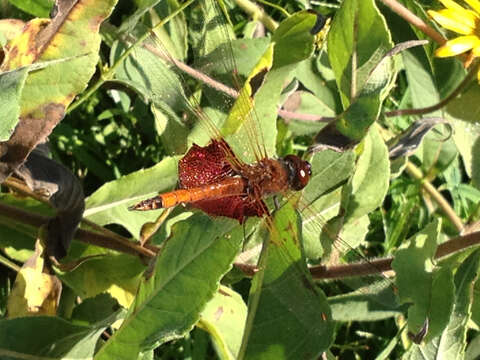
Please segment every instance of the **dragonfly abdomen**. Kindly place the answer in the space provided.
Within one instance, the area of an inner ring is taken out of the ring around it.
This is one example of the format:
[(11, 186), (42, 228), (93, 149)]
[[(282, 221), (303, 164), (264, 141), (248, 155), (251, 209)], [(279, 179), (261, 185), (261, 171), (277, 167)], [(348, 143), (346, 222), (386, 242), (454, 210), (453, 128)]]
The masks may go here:
[(145, 211), (163, 208), (168, 208), (173, 207), (181, 203), (192, 203), (204, 200), (214, 200), (231, 196), (245, 195), (247, 185), (246, 180), (241, 177), (230, 177), (222, 180), (217, 183), (211, 184), (207, 184), (187, 189), (180, 189), (158, 195), (152, 198), (140, 202), (130, 207), (129, 210)]

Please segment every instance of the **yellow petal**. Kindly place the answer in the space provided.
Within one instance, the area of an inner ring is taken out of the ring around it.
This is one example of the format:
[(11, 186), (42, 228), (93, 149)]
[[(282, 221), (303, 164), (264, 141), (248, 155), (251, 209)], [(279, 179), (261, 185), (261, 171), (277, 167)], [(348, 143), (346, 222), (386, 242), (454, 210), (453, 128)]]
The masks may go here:
[(456, 3), (452, 0), (439, 0), (445, 7), (449, 9), (461, 10), (465, 9), (463, 7)]
[(433, 11), (431, 10), (427, 12), (434, 20), (444, 28), (458, 33), (464, 35), (471, 35), (474, 31), (474, 22), (472, 26), (467, 25), (465, 20), (457, 13), (453, 11), (448, 9), (437, 11)]
[(478, 13), (480, 14), (480, 1), (478, 0), (465, 0), (466, 3), (468, 3), (468, 5)]
[(472, 48), (480, 46), (480, 39), (476, 36), (463, 36), (447, 41), (442, 47), (438, 48), (435, 52), (435, 56), (440, 57), (445, 57), (454, 56), (463, 53), (472, 49)]
[(480, 84), (480, 71), (478, 71), (477, 74), (477, 79)]
[[(479, 45), (473, 47), (472, 52), (474, 57), (480, 57), (480, 45), (479, 43)], [(480, 40), (479, 42), (480, 43)]]

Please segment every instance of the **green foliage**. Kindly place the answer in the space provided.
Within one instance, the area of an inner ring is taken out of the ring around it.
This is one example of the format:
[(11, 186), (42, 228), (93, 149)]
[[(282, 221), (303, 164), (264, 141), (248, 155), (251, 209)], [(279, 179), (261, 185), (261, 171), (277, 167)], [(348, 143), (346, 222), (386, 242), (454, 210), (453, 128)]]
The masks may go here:
[[(457, 88), (466, 73), (458, 59), (434, 59), (435, 44), (402, 46), (405, 41), (425, 39), (424, 33), (374, 0), (325, 1), (316, 9), (332, 18), (326, 35), (311, 33), (318, 16), (302, 8), (302, 1), (282, 0), (263, 10), (248, 1), (136, 1), (133, 9), (123, 1), (85, 1), (57, 11), (62, 23), (33, 17), (48, 17), (53, 1), (9, 1), (14, 7), (0, 9), (6, 20), (0, 20), (0, 120), (0, 176), (4, 162), (14, 170), (24, 160), (9, 163), (14, 145), (27, 155), (48, 134), (52, 156), (80, 179), (86, 197), (83, 220), (67, 255), (60, 263), (34, 253), (35, 241), (44, 239), (41, 225), (55, 215), (51, 195), (40, 192), (42, 178), (35, 175), (25, 185), (9, 178), (0, 197), (0, 264), (11, 269), (0, 276), (0, 358), (145, 359), (176, 358), (266, 359), (319, 359), (323, 353), (340, 358), (459, 358), (474, 353), (480, 319), (477, 278), (479, 251), (468, 247), (479, 243), (479, 233), (462, 233), (462, 227), (474, 229), (480, 213), (480, 132), (478, 122), (479, 86), (475, 81), (428, 115), (420, 109), (436, 104)], [(212, 217), (179, 205), (172, 211), (129, 212), (128, 207), (178, 186), (178, 162), (193, 143), (202, 145), (223, 134), (238, 158), (247, 162), (294, 153), (308, 159), (313, 169), (309, 183), (301, 192), (265, 201), (272, 217), (248, 220), (245, 224), (221, 217)], [(64, 287), (57, 299), (39, 280), (16, 306), (29, 317), (9, 319), (7, 301), (23, 296), (14, 275), (40, 257), (45, 262), (44, 273), (59, 279)], [(404, 135), (427, 115), (446, 120), (418, 137)], [(403, 4), (428, 23), (424, 6), (410, 0)], [(56, 304), (58, 316), (36, 316), (46, 304)], [(388, 153), (393, 144), (401, 147), (403, 156), (393, 159)], [(393, 113), (398, 109), (410, 109), (409, 115)], [(28, 23), (6, 19), (31, 17)]]

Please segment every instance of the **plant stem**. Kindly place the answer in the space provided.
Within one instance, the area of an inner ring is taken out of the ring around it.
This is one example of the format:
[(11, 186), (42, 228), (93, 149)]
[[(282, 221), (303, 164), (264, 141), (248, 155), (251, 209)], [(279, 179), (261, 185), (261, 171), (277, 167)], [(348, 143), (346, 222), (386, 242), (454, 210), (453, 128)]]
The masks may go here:
[(416, 167), (413, 163), (407, 162), (406, 166), (406, 170), (410, 175), (419, 180), (420, 180), (423, 188), (436, 202), (445, 214), (450, 220), (460, 233), (464, 230), (464, 224), (451, 207), (450, 205), (435, 187), (428, 181), (424, 178), (423, 174), (420, 169)]
[[(140, 245), (118, 235), (114, 237), (94, 232), (81, 229), (77, 229), (74, 239), (87, 243), (125, 253), (131, 254), (136, 256), (141, 255), (151, 257), (155, 256), (157, 250), (142, 247)], [(39, 227), (44, 224), (46, 224), (52, 218), (26, 211), (17, 207), (4, 204), (0, 202), (0, 216), (14, 220), (11, 225), (15, 227), (15, 223), (20, 223), (29, 225), (35, 227)], [(122, 240), (118, 241), (120, 237)]]
[(420, 30), (426, 35), (432, 39), (440, 45), (445, 44), (446, 40), (441, 34), (427, 24), (421, 19), (404, 6), (395, 0), (380, 0), (394, 12), (401, 17), (406, 21), (414, 26)]
[(0, 256), (0, 264), (2, 264), (18, 273), (21, 269), (20, 267), (13, 262), (8, 259), (5, 257), (1, 255)]
[(476, 75), (478, 70), (480, 66), (480, 61), (476, 60), (465, 77), (459, 85), (446, 97), (438, 103), (424, 108), (410, 109), (402, 109), (390, 111), (385, 113), (385, 116), (391, 117), (395, 116), (410, 115), (420, 115), (432, 112), (440, 109), (458, 96), (465, 88)]
[(273, 32), (279, 25), (259, 7), (254, 3), (248, 0), (235, 0), (235, 3), (254, 19), (259, 20), (269, 31)]

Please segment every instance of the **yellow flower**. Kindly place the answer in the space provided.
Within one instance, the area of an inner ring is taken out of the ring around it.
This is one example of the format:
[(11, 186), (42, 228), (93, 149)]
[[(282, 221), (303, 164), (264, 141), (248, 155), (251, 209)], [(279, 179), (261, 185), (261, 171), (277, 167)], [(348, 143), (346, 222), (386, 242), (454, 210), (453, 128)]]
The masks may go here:
[[(434, 52), (437, 57), (449, 57), (464, 53), (469, 52), (469, 59), (467, 60), (466, 67), (470, 64), (474, 57), (480, 56), (480, 0), (463, 0), (471, 7), (466, 9), (452, 0), (438, 0), (447, 8), (437, 11), (429, 10), (428, 13), (434, 20), (444, 28), (460, 34), (461, 36), (448, 41)], [(480, 71), (477, 76), (480, 82)]]

